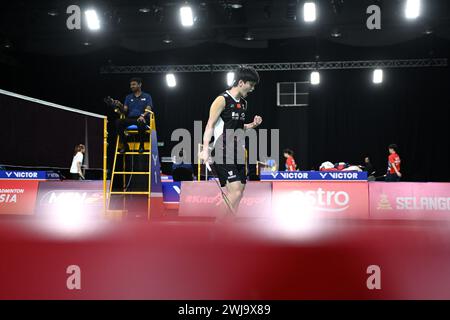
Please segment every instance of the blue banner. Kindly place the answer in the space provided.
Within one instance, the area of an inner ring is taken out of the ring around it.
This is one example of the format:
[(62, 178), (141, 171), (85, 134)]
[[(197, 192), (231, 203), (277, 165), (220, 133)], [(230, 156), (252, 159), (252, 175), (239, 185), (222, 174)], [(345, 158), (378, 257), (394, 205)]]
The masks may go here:
[(173, 181), (171, 176), (166, 177), (165, 176), (161, 177), (161, 181), (163, 196), (163, 202), (166, 203), (179, 203), (180, 199), (181, 186), (181, 182), (179, 181)]
[(291, 172), (283, 171), (278, 171), (274, 172), (261, 172), (260, 179), (263, 181), (367, 181), (367, 172), (343, 171), (295, 171)]
[(159, 154), (158, 149), (157, 133), (155, 129), (151, 131), (152, 137), (152, 144), (151, 148), (152, 152), (151, 156), (152, 158), (152, 164), (151, 169), (152, 173), (151, 184), (151, 192), (154, 193), (161, 193), (162, 191), (161, 181), (160, 168)]
[(49, 180), (63, 180), (60, 178), (62, 178), (59, 172), (49, 171), (47, 171), (46, 174), (46, 179)]
[(47, 178), (47, 172), (45, 171), (0, 171), (0, 179), (16, 179), (25, 180), (23, 179), (32, 180), (46, 180)]

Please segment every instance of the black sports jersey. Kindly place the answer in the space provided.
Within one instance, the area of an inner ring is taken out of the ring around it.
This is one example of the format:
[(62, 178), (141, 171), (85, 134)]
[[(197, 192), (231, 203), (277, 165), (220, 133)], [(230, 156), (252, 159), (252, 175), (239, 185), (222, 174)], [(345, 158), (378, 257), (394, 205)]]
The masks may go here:
[[(225, 146), (228, 136), (233, 133), (231, 130), (244, 129), (245, 118), (245, 114), (247, 109), (247, 102), (243, 98), (235, 99), (227, 90), (221, 94), (225, 99), (225, 107), (221, 113), (219, 118), (214, 127), (214, 132), (215, 144), (220, 140), (222, 140)], [(228, 129), (228, 135), (226, 134)]]
[[(241, 152), (237, 152), (237, 145), (240, 145), (243, 149), (245, 143), (244, 139), (238, 139), (235, 135), (235, 130), (240, 129), (244, 130), (245, 119), (247, 108), (247, 103), (243, 98), (235, 99), (227, 90), (221, 94), (225, 99), (225, 106), (222, 112), (214, 127), (214, 148), (217, 152), (219, 148), (223, 156), (224, 161), (226, 158), (226, 163), (236, 163), (236, 157), (240, 155)], [(234, 147), (230, 148), (226, 148), (229, 143), (233, 143)], [(240, 160), (239, 163), (243, 163)]]

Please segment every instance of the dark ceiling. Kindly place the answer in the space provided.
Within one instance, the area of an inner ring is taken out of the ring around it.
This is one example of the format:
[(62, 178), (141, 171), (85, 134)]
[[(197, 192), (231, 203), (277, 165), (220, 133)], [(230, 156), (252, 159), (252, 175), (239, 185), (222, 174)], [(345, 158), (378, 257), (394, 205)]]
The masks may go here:
[[(2, 2), (0, 16), (0, 32), (1, 50), (52, 55), (75, 55), (94, 52), (111, 48), (118, 48), (141, 53), (196, 46), (203, 43), (225, 44), (240, 48), (266, 48), (273, 41), (314, 38), (352, 46), (373, 47), (398, 44), (428, 35), (450, 41), (450, 0), (422, 0), (423, 8), (421, 18), (408, 22), (403, 16), (404, 0), (329, 0), (315, 1), (318, 6), (318, 20), (310, 26), (304, 23), (300, 15), (300, 9), (304, 1), (288, 0), (235, 1), (217, 0), (190, 1), (194, 9), (196, 20), (194, 27), (187, 29), (182, 28), (178, 20), (178, 9), (183, 1), (126, 1), (122, 0), (78, 2), (74, 1), (16, 1)], [(67, 7), (73, 4), (79, 5), (82, 11), (92, 6), (99, 12), (102, 25), (101, 31), (90, 32), (83, 22), (81, 30), (67, 30), (66, 21), (69, 16), (66, 12)], [(368, 30), (366, 26), (367, 7), (375, 3), (381, 7), (381, 30)], [(241, 8), (232, 8), (237, 4), (241, 4)]]

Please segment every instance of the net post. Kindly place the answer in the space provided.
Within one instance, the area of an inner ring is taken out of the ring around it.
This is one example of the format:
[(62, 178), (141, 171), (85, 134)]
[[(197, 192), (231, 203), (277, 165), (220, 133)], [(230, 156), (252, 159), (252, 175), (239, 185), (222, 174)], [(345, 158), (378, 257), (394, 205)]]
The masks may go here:
[[(197, 170), (197, 181), (200, 181), (201, 169), (201, 160), (198, 156)], [(198, 153), (197, 153), (198, 155), (199, 156), (201, 152), (201, 145), (199, 142), (198, 147)]]
[(107, 210), (107, 189), (106, 185), (107, 177), (107, 140), (108, 136), (107, 127), (107, 118), (104, 118), (103, 125), (104, 123), (103, 138), (103, 188), (103, 200), (104, 212), (104, 216), (106, 216)]

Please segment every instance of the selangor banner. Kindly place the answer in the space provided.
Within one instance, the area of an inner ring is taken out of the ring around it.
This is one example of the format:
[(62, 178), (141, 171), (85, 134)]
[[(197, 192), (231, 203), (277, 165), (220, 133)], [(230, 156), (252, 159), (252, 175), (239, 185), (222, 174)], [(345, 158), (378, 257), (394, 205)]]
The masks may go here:
[(352, 183), (340, 182), (312, 182), (308, 183), (302, 182), (273, 182), (272, 207), (273, 214), (277, 215), (285, 213), (298, 214), (310, 214), (314, 217), (335, 218), (355, 218), (368, 219), (368, 186), (367, 182), (356, 182)]
[[(192, 182), (182, 181), (181, 188), (179, 215), (182, 216), (210, 217), (215, 217), (223, 204), (222, 196), (216, 181), (210, 181)], [(243, 197), (240, 203), (239, 210), (237, 214), (238, 217), (262, 217), (270, 213), (271, 201), (271, 183), (250, 182), (247, 182)]]
[(370, 218), (375, 219), (428, 219), (432, 220), (439, 219), (450, 219), (450, 183), (418, 183), (398, 182), (394, 183), (374, 182), (369, 183), (370, 205)]
[(0, 214), (32, 215), (34, 213), (34, 209), (39, 181), (33, 180), (0, 180)]

